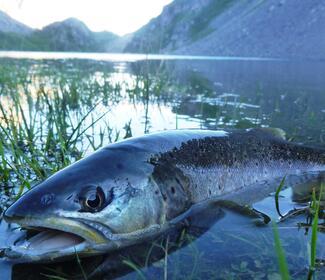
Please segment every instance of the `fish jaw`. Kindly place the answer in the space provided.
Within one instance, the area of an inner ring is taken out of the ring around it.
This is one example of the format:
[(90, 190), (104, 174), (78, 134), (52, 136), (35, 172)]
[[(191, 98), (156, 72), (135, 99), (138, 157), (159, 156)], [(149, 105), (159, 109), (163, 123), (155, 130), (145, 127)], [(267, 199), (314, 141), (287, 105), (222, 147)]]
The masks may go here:
[[(20, 218), (18, 219), (5, 220), (8, 222), (17, 224), (27, 230), (16, 242), (4, 250), (4, 256), (12, 260), (19, 262), (44, 262), (79, 256), (88, 256), (102, 253), (100, 247), (115, 247), (114, 242), (110, 240), (111, 232), (107, 226), (91, 221), (79, 219), (73, 219), (55, 216), (57, 217)], [(26, 237), (29, 230), (37, 231), (38, 233), (30, 238)]]

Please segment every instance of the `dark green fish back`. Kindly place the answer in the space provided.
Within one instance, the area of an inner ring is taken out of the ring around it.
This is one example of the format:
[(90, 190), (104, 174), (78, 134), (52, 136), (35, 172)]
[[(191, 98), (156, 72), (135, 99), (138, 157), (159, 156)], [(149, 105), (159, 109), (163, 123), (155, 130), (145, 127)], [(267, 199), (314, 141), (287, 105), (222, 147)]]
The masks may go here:
[[(323, 170), (325, 169), (325, 150), (308, 147), (288, 142), (260, 129), (252, 129), (248, 131), (230, 131), (226, 136), (195, 138), (184, 142), (177, 148), (151, 157), (150, 161), (154, 166), (153, 178), (158, 181), (162, 193), (166, 193), (164, 199), (169, 201), (171, 216), (175, 216), (180, 210), (174, 210), (179, 206), (188, 206), (189, 202), (193, 203), (216, 196), (228, 193), (248, 186), (254, 183), (301, 172)], [(179, 178), (173, 183), (171, 178)], [(178, 195), (182, 197), (180, 204)]]

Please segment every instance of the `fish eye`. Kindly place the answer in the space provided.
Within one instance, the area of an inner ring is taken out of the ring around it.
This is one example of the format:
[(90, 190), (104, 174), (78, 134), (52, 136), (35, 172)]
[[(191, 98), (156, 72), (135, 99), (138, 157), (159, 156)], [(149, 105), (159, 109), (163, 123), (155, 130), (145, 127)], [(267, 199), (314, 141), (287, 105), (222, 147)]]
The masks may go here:
[(102, 198), (98, 192), (95, 193), (97, 194), (94, 194), (90, 195), (87, 199), (86, 197), (85, 203), (87, 207), (94, 209), (99, 208), (102, 203)]
[(103, 209), (107, 204), (106, 202), (105, 204), (105, 195), (101, 187), (87, 187), (84, 192), (80, 195), (79, 200), (82, 208), (81, 211), (84, 212), (97, 212)]

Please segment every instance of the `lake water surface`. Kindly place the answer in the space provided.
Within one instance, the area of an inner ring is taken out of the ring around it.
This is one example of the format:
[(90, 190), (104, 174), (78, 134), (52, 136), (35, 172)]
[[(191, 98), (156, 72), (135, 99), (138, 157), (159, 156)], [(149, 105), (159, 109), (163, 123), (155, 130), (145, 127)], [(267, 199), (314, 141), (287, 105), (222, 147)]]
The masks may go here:
[[(15, 92), (22, 96), (28, 92), (32, 101), (25, 97), (21, 99), (22, 108), (26, 113), (27, 123), (35, 119), (35, 125), (40, 128), (44, 122), (40, 112), (28, 114), (32, 104), (42, 107), (35, 101), (42, 91), (52, 98), (56, 94), (69, 96), (65, 103), (71, 123), (77, 124), (92, 107), (91, 112), (84, 121), (85, 135), (76, 145), (85, 154), (116, 139), (169, 129), (198, 128), (206, 129), (229, 128), (278, 127), (286, 131), (288, 140), (325, 147), (325, 62), (242, 58), (174, 56), (153, 55), (54, 53), (12, 52), (0, 52), (0, 101), (7, 110), (14, 105), (10, 95)], [(107, 278), (136, 279), (281, 279), (274, 244), (274, 234), (271, 224), (257, 227), (255, 219), (226, 207), (213, 206), (194, 217), (189, 227), (171, 235), (170, 240), (162, 239), (108, 256), (89, 259), (80, 266), (75, 260), (67, 264), (26, 265), (22, 264), (13, 266), (3, 261), (0, 267), (6, 275), (12, 274), (13, 279), (48, 279), (49, 275), (70, 279), (90, 273), (100, 266)], [(278, 224), (282, 245), (286, 254), (289, 269), (293, 279), (306, 279), (309, 267), (311, 230), (307, 230), (308, 215), (304, 213), (292, 217)], [(280, 196), (280, 207), (284, 214), (293, 209), (307, 207), (310, 200), (310, 187), (305, 178), (289, 178)], [(260, 187), (271, 190), (266, 194), (251, 196), (250, 203), (253, 208), (278, 221), (279, 215), (275, 208), (274, 192), (279, 180)], [(319, 279), (325, 276), (325, 237), (324, 228), (318, 233), (317, 259), (319, 264), (316, 274)], [(8, 238), (17, 233), (2, 221), (0, 227), (0, 247), (5, 247)], [(311, 182), (318, 185), (322, 178), (314, 174), (309, 174)], [(4, 193), (1, 200), (5, 206), (13, 199)], [(24, 122), (18, 116), (15, 122)], [(324, 226), (324, 219), (319, 222)]]

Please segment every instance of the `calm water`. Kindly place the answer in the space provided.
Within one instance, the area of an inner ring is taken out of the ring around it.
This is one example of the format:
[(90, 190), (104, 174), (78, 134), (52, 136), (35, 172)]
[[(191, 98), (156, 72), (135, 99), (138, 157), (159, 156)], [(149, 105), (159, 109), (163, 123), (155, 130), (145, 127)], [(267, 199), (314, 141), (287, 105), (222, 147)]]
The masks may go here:
[[(41, 87), (51, 96), (55, 90), (63, 94), (75, 94), (68, 101), (72, 121), (77, 123), (81, 115), (96, 104), (95, 108), (85, 121), (85, 128), (100, 118), (87, 132), (95, 144), (111, 142), (108, 138), (101, 139), (102, 131), (109, 130), (112, 138), (122, 138), (166, 129), (197, 128), (242, 128), (266, 126), (279, 127), (285, 130), (290, 140), (325, 147), (325, 81), (324, 77), (325, 63), (310, 61), (293, 61), (257, 59), (166, 56), (87, 54), (37, 53), (0, 52), (0, 99), (10, 108), (11, 104), (9, 87), (22, 94), (28, 90), (35, 99)], [(101, 270), (108, 278), (139, 279), (251, 279), (279, 279), (279, 271), (274, 246), (274, 237), (271, 225), (257, 226), (255, 219), (224, 207), (214, 205), (194, 216), (188, 227), (172, 232), (169, 238), (158, 240), (153, 244), (143, 244), (113, 255), (89, 259), (83, 263), (82, 268), (76, 263), (43, 265), (18, 265), (2, 262), (0, 268), (7, 275), (12, 274), (14, 279), (46, 279), (45, 275), (55, 275), (69, 279), (77, 275), (82, 278), (82, 269), (88, 274), (96, 268)], [(278, 227), (293, 279), (305, 279), (308, 271), (311, 233), (304, 226), (308, 215), (301, 214), (281, 222)], [(304, 178), (291, 178), (286, 184), (287, 188), (281, 192), (280, 207), (284, 214), (293, 209), (306, 207), (310, 198), (310, 186)], [(260, 186), (270, 191), (253, 196), (248, 200), (254, 208), (275, 220), (280, 217), (275, 208), (273, 191), (279, 182)], [(15, 233), (2, 221), (0, 227), (0, 247), (5, 246), (8, 237), (14, 238)], [(320, 232), (318, 238), (317, 259), (324, 264), (325, 256), (325, 234)], [(87, 153), (95, 149), (84, 138), (78, 145)], [(325, 277), (325, 269), (323, 265), (316, 273), (319, 278)], [(27, 111), (29, 102), (25, 100), (22, 108)], [(21, 82), (26, 86), (14, 87)]]

